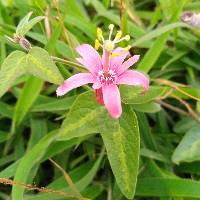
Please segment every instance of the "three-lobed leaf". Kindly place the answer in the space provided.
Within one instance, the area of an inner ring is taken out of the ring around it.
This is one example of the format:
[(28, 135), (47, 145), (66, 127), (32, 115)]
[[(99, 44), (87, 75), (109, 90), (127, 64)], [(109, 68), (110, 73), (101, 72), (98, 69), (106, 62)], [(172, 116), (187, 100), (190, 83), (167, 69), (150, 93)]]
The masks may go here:
[[(21, 182), (26, 182), (28, 176), (33, 165), (42, 158), (43, 154), (37, 155), (41, 150), (44, 154), (49, 145), (54, 141), (66, 141), (74, 138), (86, 136), (92, 134), (101, 133), (105, 144), (111, 166), (119, 187), (124, 195), (128, 198), (132, 198), (134, 195), (139, 163), (139, 133), (137, 119), (130, 106), (123, 106), (124, 111), (122, 117), (118, 120), (111, 118), (103, 106), (96, 103), (95, 98), (95, 94), (92, 92), (87, 92), (78, 96), (67, 115), (59, 131), (46, 136), (24, 157), (19, 165), (15, 176), (15, 180)], [(13, 187), (13, 199), (20, 199), (23, 195), (24, 189), (15, 187)], [(30, 157), (37, 159), (33, 161), (29, 159)]]

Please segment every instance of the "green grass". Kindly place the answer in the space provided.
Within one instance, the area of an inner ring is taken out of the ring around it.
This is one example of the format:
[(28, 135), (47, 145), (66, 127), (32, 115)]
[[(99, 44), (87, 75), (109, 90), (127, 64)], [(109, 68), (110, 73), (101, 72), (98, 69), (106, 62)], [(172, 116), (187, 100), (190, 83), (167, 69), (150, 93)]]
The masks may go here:
[[(46, 200), (63, 199), (122, 200), (128, 199), (145, 200), (187, 200), (200, 199), (200, 171), (199, 167), (200, 159), (200, 83), (199, 79), (200, 73), (199, 59), (200, 31), (182, 22), (180, 17), (184, 11), (200, 12), (200, 4), (198, 0), (122, 0), (122, 10), (119, 10), (120, 1), (115, 0), (112, 7), (110, 0), (68, 0), (64, 1), (46, 0), (0, 0), (0, 150), (0, 199), (5, 200)], [(96, 38), (96, 28), (101, 27), (106, 38), (108, 34), (108, 27), (112, 22), (115, 26), (114, 35), (117, 29), (121, 29), (123, 33), (131, 35), (131, 41), (119, 43), (124, 47), (131, 45), (130, 54), (140, 54), (140, 60), (133, 68), (148, 74), (151, 84), (149, 91), (143, 93), (139, 87), (121, 85), (120, 90), (123, 107), (123, 113), (121, 118), (117, 120), (111, 119), (104, 107), (97, 104), (94, 93), (90, 86), (84, 86), (73, 90), (63, 97), (56, 97), (56, 87), (72, 75), (86, 70), (76, 62), (77, 55), (75, 49), (79, 44), (87, 43), (93, 46)], [(28, 52), (19, 45), (12, 42), (8, 37), (12, 38), (16, 31), (27, 38), (33, 48)], [(32, 22), (27, 26), (27, 18), (17, 27), (21, 19), (32, 11)], [(64, 171), (51, 162), (50, 158), (54, 160)], [(45, 20), (40, 16), (47, 16)]]

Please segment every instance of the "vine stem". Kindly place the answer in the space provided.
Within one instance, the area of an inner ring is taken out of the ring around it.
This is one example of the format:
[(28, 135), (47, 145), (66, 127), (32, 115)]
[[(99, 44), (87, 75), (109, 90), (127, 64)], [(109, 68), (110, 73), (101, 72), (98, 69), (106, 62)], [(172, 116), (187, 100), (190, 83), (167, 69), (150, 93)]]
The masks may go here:
[(81, 65), (75, 62), (60, 58), (53, 56), (50, 57), (54, 60), (52, 61), (63, 63), (68, 65), (72, 65), (76, 67), (85, 71), (85, 68)]
[(181, 104), (185, 106), (189, 113), (191, 117), (193, 117), (196, 121), (200, 123), (200, 117), (195, 111), (194, 109), (193, 111), (193, 109), (188, 103), (177, 96), (176, 95), (172, 95), (172, 97), (178, 100)]
[(161, 100), (157, 100), (156, 102), (160, 104), (160, 105), (169, 109), (173, 111), (182, 115), (189, 116), (190, 114), (185, 111), (180, 109), (176, 107)]
[(71, 189), (72, 189), (74, 193), (77, 197), (77, 199), (81, 200), (85, 200), (87, 199), (83, 197), (76, 187), (71, 178), (68, 174), (60, 165), (50, 158), (48, 159), (62, 172), (64, 176), (66, 181), (69, 185)]

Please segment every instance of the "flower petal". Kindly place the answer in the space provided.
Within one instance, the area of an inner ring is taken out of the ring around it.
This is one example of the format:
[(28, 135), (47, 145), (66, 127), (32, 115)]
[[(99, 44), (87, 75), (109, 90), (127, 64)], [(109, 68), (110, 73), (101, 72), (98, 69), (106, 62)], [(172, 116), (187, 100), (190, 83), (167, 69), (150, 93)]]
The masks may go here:
[(101, 57), (100, 56), (96, 50), (90, 45), (86, 44), (85, 44), (78, 46), (76, 49), (76, 51), (83, 57), (81, 58), (76, 59), (82, 64), (92, 73), (97, 73), (99, 69), (102, 69)]
[(121, 104), (121, 100), (119, 90), (117, 86), (118, 85), (105, 85), (102, 87), (103, 91), (103, 98), (105, 106), (108, 111), (113, 118), (119, 118), (121, 115), (122, 111)]
[(73, 89), (89, 83), (94, 83), (94, 76), (93, 78), (92, 74), (88, 73), (80, 73), (75, 75), (74, 75), (69, 78), (70, 79), (65, 80), (63, 84), (57, 88), (56, 92), (57, 94), (57, 96), (62, 96), (68, 92)]
[(122, 48), (116, 48), (113, 52), (113, 56), (111, 56), (110, 63), (110, 69), (116, 69), (120, 66), (121, 66), (126, 57), (129, 55), (129, 52), (126, 51)]
[(140, 55), (135, 55), (133, 56), (127, 60), (119, 67), (118, 67), (117, 71), (118, 75), (119, 75), (126, 71), (127, 69), (138, 61), (140, 57)]
[(146, 90), (148, 90), (149, 86), (149, 80), (147, 76), (140, 72), (133, 70), (128, 70), (126, 71), (122, 74), (119, 76), (118, 80), (118, 84), (136, 85), (141, 85)]
[(99, 81), (95, 81), (97, 82), (94, 82), (93, 86), (91, 87), (96, 90), (97, 89), (101, 88), (102, 86), (100, 82)]

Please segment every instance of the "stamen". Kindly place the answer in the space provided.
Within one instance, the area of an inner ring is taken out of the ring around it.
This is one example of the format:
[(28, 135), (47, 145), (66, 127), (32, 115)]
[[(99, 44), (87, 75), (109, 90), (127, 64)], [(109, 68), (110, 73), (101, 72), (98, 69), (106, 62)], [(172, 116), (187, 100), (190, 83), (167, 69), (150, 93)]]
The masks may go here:
[(124, 48), (123, 47), (123, 52), (121, 53), (112, 53), (110, 57), (112, 58), (110, 59), (117, 57), (117, 56), (121, 56), (128, 52), (130, 50), (131, 46), (130, 45), (128, 46)]
[(112, 25), (111, 23), (108, 28), (109, 28), (110, 31), (109, 36), (109, 40), (111, 40), (112, 35), (114, 27), (113, 23)]
[(125, 36), (119, 40), (115, 41), (115, 43), (118, 43), (125, 40), (128, 41), (130, 40), (130, 36), (128, 35)]
[(126, 41), (129, 41), (130, 39), (130, 35), (127, 35), (124, 37)]
[(112, 53), (111, 58), (114, 58), (121, 55), (122, 54), (116, 53)]
[(98, 50), (100, 46), (99, 40), (97, 38), (95, 41), (95, 49)]
[(123, 51), (128, 52), (131, 48), (131, 46), (129, 45), (123, 49), (125, 50)]
[(122, 36), (122, 31), (118, 31), (115, 37), (114, 42), (117, 42), (119, 39), (120, 41), (120, 39)]
[[(111, 39), (113, 33), (114, 25), (112, 24), (111, 23), (108, 27), (110, 31), (109, 36), (110, 37), (106, 40), (104, 39), (102, 29), (98, 27), (97, 30), (97, 40), (95, 42), (95, 46), (96, 50), (98, 50), (100, 46), (106, 51), (110, 54), (112, 54), (112, 52), (115, 48), (115, 44), (120, 42), (124, 40), (128, 41), (130, 40), (130, 36), (128, 35), (124, 35), (126, 36), (122, 37), (123, 32), (119, 30), (116, 35), (113, 41), (112, 38)], [(125, 51), (129, 51), (130, 47), (126, 48), (125, 47)], [(110, 55), (110, 57), (114, 57), (119, 55)], [(102, 42), (103, 44), (100, 43)]]
[(98, 40), (102, 40), (104, 42), (103, 32), (102, 32), (101, 28), (98, 27), (97, 30), (97, 38)]

